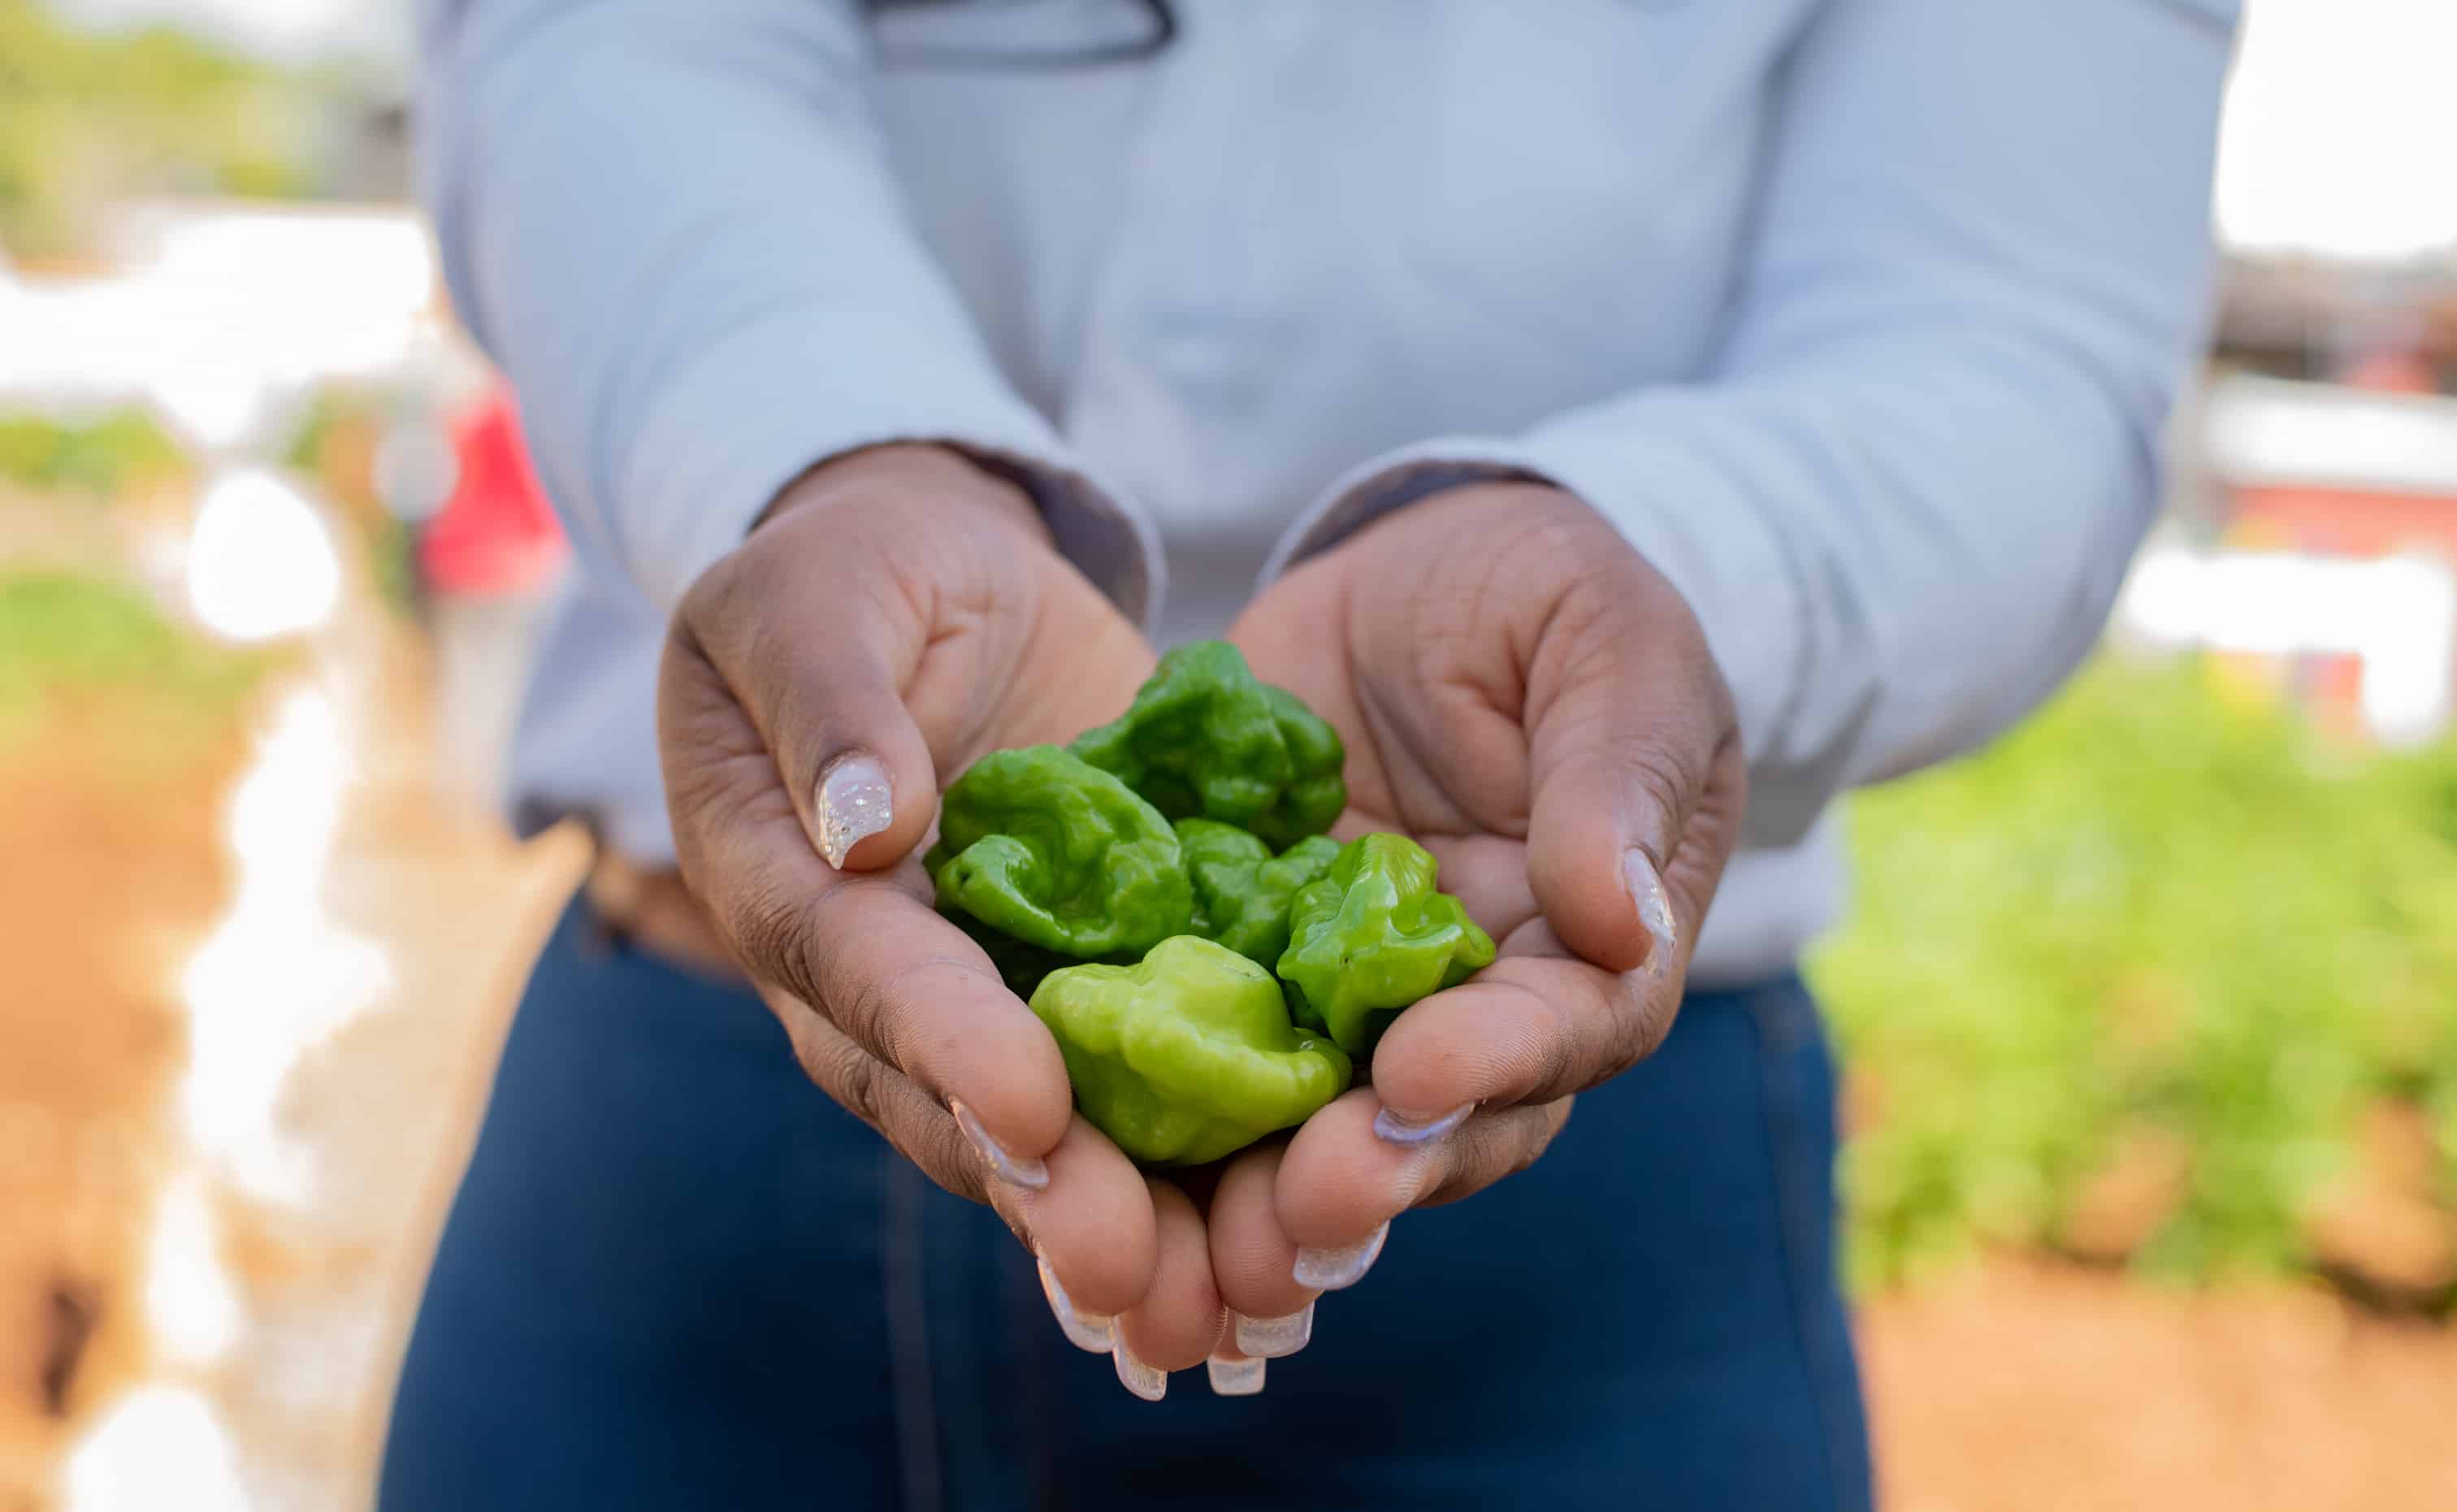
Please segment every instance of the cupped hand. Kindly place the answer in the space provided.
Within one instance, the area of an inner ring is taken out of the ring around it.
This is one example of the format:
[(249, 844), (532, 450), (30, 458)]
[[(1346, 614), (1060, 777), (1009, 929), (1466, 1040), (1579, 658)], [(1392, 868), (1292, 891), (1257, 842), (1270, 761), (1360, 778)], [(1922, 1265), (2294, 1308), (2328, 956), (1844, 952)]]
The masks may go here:
[(1463, 487), (1415, 503), (1292, 570), (1255, 600), (1230, 632), (1261, 677), (1291, 689), (1339, 730), (1347, 744), (1350, 807), (1338, 834), (1392, 829), (1416, 838), (1438, 857), (1442, 882), (1497, 939), (1498, 959), (1473, 981), (1419, 1002), (1399, 1017), (1372, 1054), (1370, 1081), (1316, 1114), (1287, 1142), (1248, 1152), (1224, 1172), (1209, 1213), (1213, 1274), (1251, 1354), (1301, 1336), (1315, 1294), (1355, 1282), (1378, 1254), (1396, 1213), (1467, 1195), (1535, 1162), (1566, 1120), (1573, 1095), (1617, 1075), (1660, 1046), (1678, 1009), (1689, 950), (1738, 834), (1746, 780), (1731, 700), (1690, 611), (1672, 586), (1580, 499), (1540, 484)]
[(1201, 1216), (1176, 1185), (1150, 1179), (1073, 1110), (1058, 1046), (969, 937), (938, 915), (919, 858), (943, 783), (991, 749), (1065, 740), (1125, 708), (1155, 659), (1139, 633), (1056, 550), (1022, 490), (947, 449), (898, 445), (824, 464), (785, 491), (740, 546), (698, 579), (673, 617), (659, 683), (659, 741), (669, 805), (684, 877), (784, 1027), (809, 1077), (950, 1191), (991, 1204), (1038, 1257), (1054, 1310), (1074, 1342), (1104, 1351), (1121, 1337), (1120, 1377), (1147, 1396), (1160, 1390), (1153, 1371), (1192, 1366), (1209, 1355), (1222, 1322)]

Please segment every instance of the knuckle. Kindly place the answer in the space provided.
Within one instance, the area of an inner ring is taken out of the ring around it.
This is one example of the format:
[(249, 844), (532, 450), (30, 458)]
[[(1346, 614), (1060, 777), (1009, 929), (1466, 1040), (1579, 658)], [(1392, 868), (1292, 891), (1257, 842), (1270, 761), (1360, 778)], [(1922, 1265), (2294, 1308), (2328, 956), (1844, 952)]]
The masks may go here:
[(1620, 539), (1589, 507), (1573, 495), (1559, 489), (1550, 489), (1529, 501), (1531, 507), (1515, 511), (1516, 519), (1497, 554), (1508, 559), (1516, 570), (1540, 572), (1544, 579), (1568, 585), (1589, 577), (1600, 561), (1600, 539), (1616, 542)]
[(1533, 1167), (1549, 1150), (1551, 1144), (1565, 1126), (1574, 1098), (1564, 1098), (1537, 1111), (1529, 1135), (1518, 1142), (1504, 1175), (1516, 1175)]
[(887, 1068), (852, 1042), (840, 1037), (833, 1037), (811, 1051), (805, 1066), (819, 1087), (856, 1117), (883, 1134), (887, 1132), (884, 1126), (883, 1079)]
[(767, 553), (741, 546), (705, 569), (685, 590), (670, 622), (669, 641), (687, 641), (713, 661), (728, 629), (741, 623), (746, 603), (756, 603), (758, 568)]
[(1577, 1076), (1581, 1063), (1580, 1046), (1590, 1036), (1577, 1016), (1558, 995), (1521, 983), (1508, 984), (1531, 1005), (1538, 1031), (1534, 1037), (1526, 1087), (1513, 1101), (1521, 1102), (1552, 1096)]
[(752, 968), (816, 1008), (827, 1008), (822, 986), (812, 967), (813, 907), (772, 877), (756, 876), (749, 880), (724, 913), (725, 925), (739, 955)]
[(1642, 988), (1625, 988), (1614, 994), (1616, 1023), (1609, 1050), (1600, 1067), (1593, 1086), (1611, 1081), (1655, 1054), (1668, 1036), (1675, 1011), (1669, 997), (1661, 997)]
[[(1668, 822), (1676, 825), (1688, 814), (1704, 786), (1705, 771), (1712, 758), (1709, 753), (1693, 754), (1680, 748), (1662, 734), (1650, 731), (1609, 737), (1596, 749), (1594, 757), (1614, 786), (1632, 790)], [(1669, 857), (1655, 857), (1661, 866)]]
[(927, 998), (926, 984), (935, 978), (957, 977), (966, 988), (989, 975), (981, 965), (951, 955), (930, 955), (907, 962), (883, 972), (867, 975), (840, 994), (841, 1009), (831, 1004), (831, 1016), (845, 1033), (874, 1049), (883, 1060), (909, 1075), (933, 1063), (954, 1045), (951, 1037), (931, 1038), (917, 1033), (904, 1011), (907, 1005)]

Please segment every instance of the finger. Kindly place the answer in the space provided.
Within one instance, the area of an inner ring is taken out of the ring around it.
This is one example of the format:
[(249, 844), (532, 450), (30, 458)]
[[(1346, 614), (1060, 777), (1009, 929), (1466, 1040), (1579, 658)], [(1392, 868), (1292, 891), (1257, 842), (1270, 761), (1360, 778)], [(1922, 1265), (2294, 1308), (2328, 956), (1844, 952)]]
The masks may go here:
[(1274, 1207), (1281, 1229), (1298, 1248), (1294, 1269), (1301, 1283), (1333, 1290), (1355, 1283), (1379, 1256), (1393, 1218), (1412, 1208), (1456, 1200), (1530, 1165), (1538, 1158), (1569, 1116), (1568, 1100), (1467, 1117), (1440, 1139), (1414, 1147), (1396, 1147), (1377, 1136), (1373, 1126), (1381, 1103), (1371, 1088), (1353, 1089), (1308, 1121), (1290, 1141), (1275, 1173)]
[(1502, 940), (1537, 917), (1540, 911), (1529, 885), (1525, 843), (1500, 836), (1477, 835), (1461, 837), (1425, 836), (1420, 842), (1435, 857), (1439, 888), (1457, 897), (1472, 918), (1497, 941)]
[(762, 997), (786, 1029), (797, 1062), (821, 1090), (876, 1129), (943, 1189), (991, 1205), (1043, 1267), (1053, 1308), (1072, 1338), (1082, 1330), (1098, 1330), (1105, 1349), (1109, 1318), (1141, 1303), (1151, 1287), (1158, 1255), (1157, 1231), (1144, 1176), (1113, 1143), (1078, 1115), (1045, 1159), (1047, 1185), (1034, 1190), (1001, 1180), (951, 1114), (902, 1075), (880, 1063), (802, 1003), (775, 988), (763, 988)]
[(1158, 1261), (1147, 1295), (1118, 1319), (1118, 1370), (1121, 1380), (1139, 1396), (1157, 1400), (1166, 1387), (1166, 1373), (1194, 1368), (1209, 1356), (1222, 1334), (1223, 1305), (1213, 1282), (1204, 1221), (1189, 1198), (1170, 1182), (1153, 1177), (1146, 1181), (1159, 1239)]
[(1693, 818), (1705, 803), (1711, 780), (1729, 786), (1741, 780), (1737, 732), (1727, 694), (1692, 616), (1652, 569), (1632, 555), (1621, 570), (1580, 576), (1568, 590), (1531, 654), (1526, 712), (1530, 764), (1529, 883), (1556, 933), (1581, 958), (1614, 971), (1629, 970), (1649, 962), (1670, 970), (1695, 923), (1712, 891), (1737, 831), (1738, 793), (1720, 796), (1711, 822), (1693, 831)]
[(822, 1013), (859, 1046), (902, 1073), (939, 1104), (963, 1103), (986, 1149), (1008, 1156), (1014, 1178), (1029, 1184), (1067, 1127), (1072, 1100), (1062, 1059), (1048, 1031), (1002, 984), (980, 946), (930, 908), (928, 881), (911, 857), (887, 872), (837, 872), (815, 854), (745, 716), (729, 699), (706, 692), (712, 673), (679, 640), (671, 648), (660, 711), (677, 851), (686, 878), (754, 980), (776, 984)]
[[(1161, 1253), (1160, 1233), (1145, 1177), (1114, 1144), (1079, 1116), (1048, 1158), (1050, 1184), (1038, 1191), (993, 1185), (993, 1205), (1047, 1270), (1044, 1285), (1055, 1279), (1058, 1291), (1050, 1299), (1055, 1312), (1063, 1301), (1071, 1303), (1077, 1318), (1105, 1333), (1111, 1319), (1144, 1304), (1153, 1290)], [(1061, 1312), (1062, 1327), (1070, 1320)]]
[(1398, 1129), (1385, 1123), (1386, 1135), (1404, 1147), (1410, 1133), (1465, 1106), (1490, 1108), (1548, 1103), (1607, 1081), (1655, 1051), (1670, 1029), (1679, 1009), (1681, 982), (1640, 971), (1614, 974), (1572, 958), (1540, 920), (1510, 938), (1499, 960), (1469, 982), (1423, 1000), (1401, 1014), (1375, 1046), (1373, 1085), (1398, 1118)]
[(774, 986), (762, 986), (760, 995), (786, 1031), (795, 1060), (810, 1080), (838, 1105), (875, 1129), (940, 1187), (972, 1200), (988, 1200), (995, 1173), (963, 1136), (950, 1113), (909, 1080), (857, 1045), (801, 1001)]
[(1297, 1247), (1278, 1222), (1275, 1191), (1285, 1145), (1276, 1141), (1238, 1155), (1223, 1171), (1207, 1216), (1213, 1276), (1228, 1311), (1228, 1335), (1238, 1355), (1259, 1358), (1280, 1357), (1300, 1351), (1311, 1339), (1317, 1291), (1297, 1282), (1293, 1274)]
[(674, 638), (706, 661), (738, 702), (771, 758), (809, 843), (832, 867), (885, 865), (912, 851), (933, 817), (937, 798), (936, 765), (926, 735), (907, 711), (903, 692), (929, 639), (930, 627), (911, 599), (873, 556), (830, 551), (825, 534), (838, 525), (827, 508), (811, 507), (786, 513), (759, 527), (764, 549), (729, 558), (696, 583), (674, 619)]

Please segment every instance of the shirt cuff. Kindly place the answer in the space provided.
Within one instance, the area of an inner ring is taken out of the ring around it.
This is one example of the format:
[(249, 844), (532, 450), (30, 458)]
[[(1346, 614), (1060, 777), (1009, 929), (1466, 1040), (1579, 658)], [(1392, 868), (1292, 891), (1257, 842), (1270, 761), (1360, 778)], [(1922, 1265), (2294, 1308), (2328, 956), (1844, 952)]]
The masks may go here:
[[(1424, 442), (1372, 459), (1338, 480), (1286, 530), (1262, 570), (1262, 585), (1394, 511), (1441, 490), (1477, 483), (1532, 481), (1561, 488), (1598, 511), (1679, 591), (1699, 620), (1707, 645), (1733, 694), (1745, 746), (1754, 760), (1767, 750), (1794, 688), (1803, 652), (1802, 607), (1777, 539), (1731, 495), (1730, 483), (1683, 447), (1631, 437), (1624, 426), (1602, 438), (1567, 426), (1519, 439), (1459, 437)], [(1815, 814), (1787, 817), (1779, 828), (1804, 832)]]
[(885, 330), (849, 341), (842, 317), (831, 315), (823, 340), (812, 321), (764, 320), (712, 344), (671, 380), (625, 451), (617, 485), (629, 502), (625, 565), (660, 610), (669, 614), (706, 568), (735, 548), (780, 490), (820, 461), (864, 447), (902, 442), (941, 444), (966, 453), (1020, 483), (1043, 511), (1057, 549), (1128, 616), (1151, 631), (1166, 593), (1165, 559), (1152, 523), (1068, 449), (1043, 416), (993, 381), (950, 377), (969, 364), (918, 360), (869, 366), (833, 384), (814, 370), (814, 352), (899, 350), (898, 333)]

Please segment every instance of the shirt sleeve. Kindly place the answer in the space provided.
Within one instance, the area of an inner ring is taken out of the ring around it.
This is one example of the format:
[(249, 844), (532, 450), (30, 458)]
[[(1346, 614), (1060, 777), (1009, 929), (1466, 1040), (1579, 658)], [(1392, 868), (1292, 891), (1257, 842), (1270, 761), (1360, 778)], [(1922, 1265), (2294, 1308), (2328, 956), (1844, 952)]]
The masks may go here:
[(1695, 383), (1622, 392), (1511, 436), (1440, 438), (1369, 462), (1335, 484), (1281, 541), (1265, 576), (1416, 497), (1476, 476), (1531, 475), (1572, 490), (1609, 518), (1687, 597), (1735, 694), (1752, 771), (1751, 843), (1792, 844), (1841, 788), (1904, 772), (1976, 745), (2042, 699), (2090, 648), (2157, 505), (2161, 424), (2205, 332), (2212, 257), (2208, 212), (2220, 92), (2231, 44), (2236, 0), (2067, 0), (2052, 5), (1930, 0), (1834, 0), (1798, 39), (1779, 83), (1778, 116), (1753, 245), (1717, 357)]
[(816, 462), (865, 445), (902, 440), (948, 442), (1021, 479), (1042, 506), (1061, 549), (1132, 616), (1149, 619), (1163, 589), (1158, 539), (1146, 519), (1096, 478), (1000, 375), (951, 286), (909, 228), (873, 116), (867, 31), (850, 0), (426, 0), (419, 117), (425, 188), (458, 312), (515, 386), (540, 476), (591, 570), (630, 580), (660, 613), (741, 536), (780, 487)]

